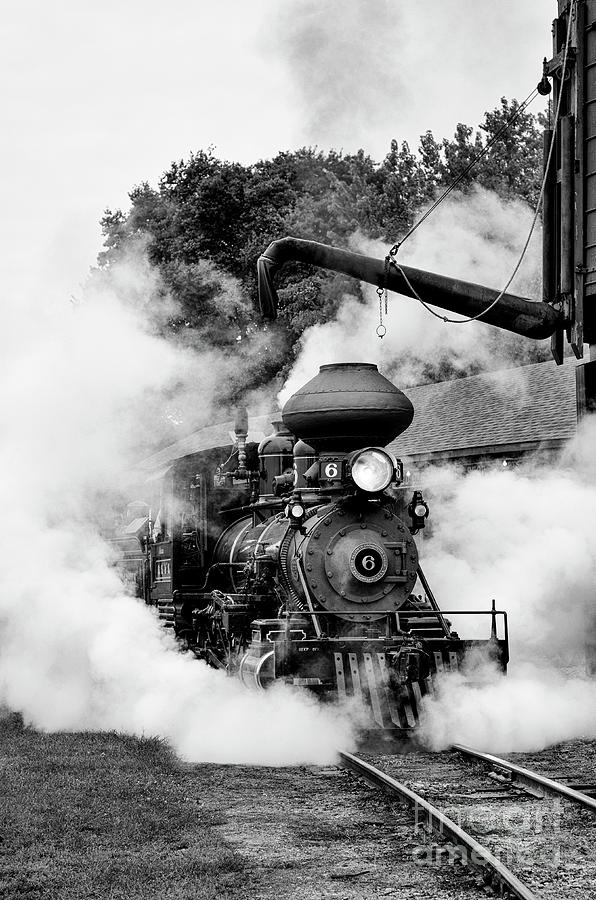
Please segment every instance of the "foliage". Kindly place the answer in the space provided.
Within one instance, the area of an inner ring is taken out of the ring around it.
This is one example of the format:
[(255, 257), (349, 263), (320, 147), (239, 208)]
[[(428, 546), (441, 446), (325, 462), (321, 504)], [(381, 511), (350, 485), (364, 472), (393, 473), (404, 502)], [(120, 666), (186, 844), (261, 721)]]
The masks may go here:
[[(541, 121), (525, 111), (499, 135), (501, 129), (519, 109), (518, 101), (502, 99), (500, 106), (486, 114), (478, 130), (459, 122), (452, 138), (437, 141), (430, 130), (422, 135), (416, 152), (405, 142), (391, 141), (389, 152), (379, 164), (362, 150), (352, 155), (306, 147), (246, 166), (218, 159), (211, 150), (194, 152), (187, 161), (174, 162), (154, 190), (145, 182), (131, 190), (129, 212), (107, 210), (102, 220), (105, 248), (98, 258), (99, 272), (107, 273), (122, 260), (133, 243), (143, 237), (146, 256), (158, 270), (164, 287), (160, 295), (176, 302), (172, 314), (159, 318), (161, 331), (172, 339), (214, 343), (225, 348), (264, 331), (256, 306), (256, 260), (271, 241), (288, 234), (345, 247), (355, 232), (393, 244), (445, 187), (461, 176), (460, 191), (479, 184), (506, 199), (517, 197), (534, 205), (538, 195), (541, 165)], [(358, 292), (358, 286), (339, 276), (296, 265), (287, 267), (280, 283), (280, 313), (274, 341), (258, 341), (259, 348), (274, 344), (277, 351), (253, 367), (248, 388), (258, 387), (284, 363), (290, 366), (303, 328), (332, 317), (346, 291)], [(490, 144), (488, 151), (466, 174), (466, 167)]]

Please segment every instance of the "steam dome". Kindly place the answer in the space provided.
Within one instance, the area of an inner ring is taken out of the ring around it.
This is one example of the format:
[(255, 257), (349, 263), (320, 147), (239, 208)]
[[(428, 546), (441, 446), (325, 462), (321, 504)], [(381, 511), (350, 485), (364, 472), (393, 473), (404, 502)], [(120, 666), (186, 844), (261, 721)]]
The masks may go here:
[(320, 366), (320, 373), (289, 398), (282, 411), (283, 421), (293, 434), (310, 444), (319, 452), (336, 451), (350, 451), (369, 445), (384, 446), (404, 431), (411, 424), (414, 414), (413, 406), (405, 394), (379, 373), (376, 365), (367, 363), (340, 363)]

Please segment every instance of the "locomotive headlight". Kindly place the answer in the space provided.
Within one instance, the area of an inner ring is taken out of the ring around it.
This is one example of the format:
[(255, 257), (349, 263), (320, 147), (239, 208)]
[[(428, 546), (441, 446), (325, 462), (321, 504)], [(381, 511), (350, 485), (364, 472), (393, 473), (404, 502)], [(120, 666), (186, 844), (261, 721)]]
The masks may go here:
[(352, 481), (362, 490), (371, 493), (376, 493), (384, 490), (394, 480), (396, 469), (396, 460), (386, 451), (376, 448), (367, 448), (356, 453), (350, 460)]
[(290, 527), (295, 530), (299, 531), (303, 534), (303, 524), (306, 513), (306, 511), (299, 494), (297, 494), (291, 497), (285, 509), (285, 514), (289, 521)]

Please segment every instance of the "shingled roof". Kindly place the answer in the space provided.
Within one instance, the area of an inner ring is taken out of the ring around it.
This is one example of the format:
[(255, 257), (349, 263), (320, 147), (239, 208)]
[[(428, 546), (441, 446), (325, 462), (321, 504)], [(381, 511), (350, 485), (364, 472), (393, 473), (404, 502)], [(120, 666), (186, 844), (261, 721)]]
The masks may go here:
[[(528, 450), (556, 448), (575, 433), (577, 421), (575, 391), (575, 364), (568, 359), (563, 367), (547, 362), (410, 388), (405, 391), (415, 407), (414, 421), (406, 432), (388, 446), (398, 456), (420, 461), (523, 452)], [(228, 421), (203, 428), (142, 461), (140, 469), (153, 472), (169, 464), (172, 460), (204, 450), (231, 445), (234, 422)], [(271, 422), (280, 418), (279, 411), (249, 419), (249, 440), (258, 441), (271, 431)]]
[(396, 455), (421, 459), (485, 455), (557, 447), (575, 433), (577, 422), (574, 363), (570, 360), (560, 367), (553, 362), (538, 363), (512, 369), (410, 388), (406, 392), (415, 408), (414, 421), (406, 432), (388, 446)]

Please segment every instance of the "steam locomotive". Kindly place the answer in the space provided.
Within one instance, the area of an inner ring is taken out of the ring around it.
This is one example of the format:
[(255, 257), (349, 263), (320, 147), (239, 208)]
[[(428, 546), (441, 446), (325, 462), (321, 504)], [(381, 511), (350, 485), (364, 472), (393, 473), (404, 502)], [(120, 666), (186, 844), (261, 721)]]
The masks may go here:
[(421, 492), (406, 485), (402, 463), (384, 447), (408, 427), (415, 413), (409, 399), (370, 363), (322, 365), (319, 374), (288, 400), (275, 430), (258, 445), (247, 442), (248, 424), (245, 410), (237, 416), (233, 444), (224, 463), (217, 449), (195, 453), (173, 460), (161, 479), (155, 518), (146, 504), (132, 504), (129, 521), (115, 540), (121, 562), (144, 602), (154, 606), (166, 626), (172, 629), (183, 647), (207, 663), (239, 678), (247, 687), (263, 689), (277, 680), (339, 701), (350, 698), (367, 710), (378, 727), (403, 732), (416, 727), (421, 697), (431, 689), (435, 672), (459, 668), (471, 647), (490, 654), (504, 671), (508, 661), (507, 633), (498, 638), (494, 605), (487, 640), (461, 640), (440, 610), (420, 565), (414, 535), (425, 527), (430, 510)]

